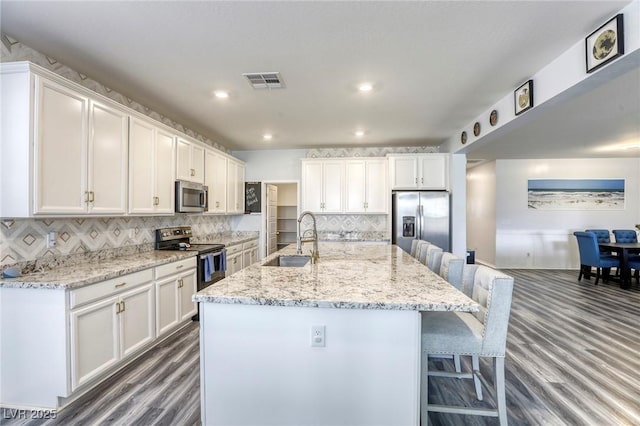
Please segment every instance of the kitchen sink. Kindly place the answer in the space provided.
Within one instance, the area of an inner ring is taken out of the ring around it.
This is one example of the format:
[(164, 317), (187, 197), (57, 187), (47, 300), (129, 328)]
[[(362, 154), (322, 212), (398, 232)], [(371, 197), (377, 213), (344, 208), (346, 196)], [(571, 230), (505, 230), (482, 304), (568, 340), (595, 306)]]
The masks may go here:
[(262, 267), (263, 266), (290, 267), (301, 267), (307, 264), (311, 260), (311, 256), (301, 255), (281, 255), (263, 263)]

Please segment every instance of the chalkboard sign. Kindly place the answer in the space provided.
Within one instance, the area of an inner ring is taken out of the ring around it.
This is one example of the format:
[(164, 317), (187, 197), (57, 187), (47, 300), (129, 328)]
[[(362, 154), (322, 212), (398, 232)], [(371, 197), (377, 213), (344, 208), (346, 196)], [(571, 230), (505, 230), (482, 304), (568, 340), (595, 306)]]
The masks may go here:
[(261, 213), (261, 182), (245, 182), (245, 213)]

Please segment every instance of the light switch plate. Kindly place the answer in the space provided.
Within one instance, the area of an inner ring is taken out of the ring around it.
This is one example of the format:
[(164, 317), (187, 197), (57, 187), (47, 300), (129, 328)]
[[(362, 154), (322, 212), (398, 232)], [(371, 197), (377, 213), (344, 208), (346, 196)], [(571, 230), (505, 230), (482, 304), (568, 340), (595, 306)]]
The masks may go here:
[(311, 347), (325, 347), (325, 339), (326, 329), (324, 325), (313, 325), (311, 328)]

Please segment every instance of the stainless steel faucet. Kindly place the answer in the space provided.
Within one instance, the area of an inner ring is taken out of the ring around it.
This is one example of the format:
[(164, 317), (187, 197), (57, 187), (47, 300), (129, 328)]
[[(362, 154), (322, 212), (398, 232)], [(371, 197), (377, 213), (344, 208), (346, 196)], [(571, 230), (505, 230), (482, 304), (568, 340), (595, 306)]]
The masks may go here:
[[(297, 250), (297, 254), (302, 254), (302, 244), (308, 242), (313, 242), (313, 248), (311, 252), (312, 263), (316, 263), (319, 257), (317, 227), (315, 215), (309, 211), (305, 211), (301, 213), (298, 219), (298, 231)], [(306, 215), (312, 216), (313, 224), (313, 228), (312, 230), (306, 230), (303, 235), (301, 232), (301, 223), (303, 219)], [(307, 233), (311, 231), (311, 236)]]

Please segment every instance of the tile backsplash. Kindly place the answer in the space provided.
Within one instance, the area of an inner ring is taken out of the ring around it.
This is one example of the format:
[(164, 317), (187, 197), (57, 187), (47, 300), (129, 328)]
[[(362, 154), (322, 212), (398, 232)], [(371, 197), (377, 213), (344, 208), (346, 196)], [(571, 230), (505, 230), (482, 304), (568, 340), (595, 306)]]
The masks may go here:
[[(3, 219), (0, 223), (0, 268), (46, 257), (55, 257), (87, 253), (117, 248), (123, 248), (154, 243), (154, 230), (163, 227), (191, 225), (195, 236), (199, 237), (231, 231), (231, 216), (212, 216), (177, 214), (175, 216), (159, 217), (58, 218), (34, 219)], [(47, 234), (54, 231), (57, 235), (57, 243), (55, 247), (47, 248)]]

